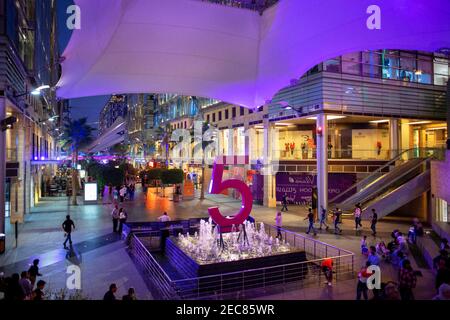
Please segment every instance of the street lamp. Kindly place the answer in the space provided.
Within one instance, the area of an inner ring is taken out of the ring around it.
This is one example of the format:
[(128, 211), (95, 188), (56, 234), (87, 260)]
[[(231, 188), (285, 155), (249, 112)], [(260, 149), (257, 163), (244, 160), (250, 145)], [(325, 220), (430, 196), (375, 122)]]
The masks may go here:
[(41, 94), (43, 90), (49, 89), (52, 88), (48, 85), (43, 85), (37, 88), (36, 88), (30, 92), (27, 91), (23, 93), (16, 95), (14, 95), (14, 98), (18, 98), (29, 94), (37, 96)]
[(49, 89), (50, 89), (50, 86), (48, 85), (43, 85), (37, 88), (32, 91), (31, 92), (32, 95), (40, 95), (42, 90)]

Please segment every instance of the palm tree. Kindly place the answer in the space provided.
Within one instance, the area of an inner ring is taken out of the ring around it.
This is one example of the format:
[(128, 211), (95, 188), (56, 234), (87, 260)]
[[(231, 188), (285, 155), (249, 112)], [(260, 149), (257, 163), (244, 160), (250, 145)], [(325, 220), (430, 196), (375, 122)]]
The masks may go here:
[[(193, 139), (194, 145), (194, 150), (201, 148), (202, 152), (202, 164), (201, 185), (200, 200), (205, 200), (205, 174), (206, 156), (205, 151), (208, 145), (214, 141), (204, 141), (203, 136), (210, 127), (208, 123), (204, 121), (204, 117), (202, 108), (200, 108), (198, 102), (197, 97), (193, 96), (192, 99), (193, 103), (194, 103), (197, 115), (195, 117), (195, 121), (202, 121), (202, 133), (201, 131), (202, 136), (201, 141), (196, 141), (195, 138)], [(191, 131), (191, 136), (194, 137), (194, 127)]]
[(69, 119), (64, 125), (64, 129), (62, 139), (63, 144), (63, 148), (67, 150), (70, 149), (72, 156), (72, 204), (77, 206), (77, 193), (78, 189), (77, 178), (78, 178), (77, 173), (78, 155), (80, 148), (88, 144), (92, 141), (92, 131), (95, 129), (87, 124), (87, 118), (81, 118), (77, 120), (73, 120)]

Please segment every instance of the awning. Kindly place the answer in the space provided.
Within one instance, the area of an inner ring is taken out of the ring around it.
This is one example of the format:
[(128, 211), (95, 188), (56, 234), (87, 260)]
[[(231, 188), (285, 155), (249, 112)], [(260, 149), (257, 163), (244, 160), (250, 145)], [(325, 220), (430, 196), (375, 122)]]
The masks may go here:
[(434, 52), (444, 47), (450, 48), (450, 7), (447, 0), (377, 0), (375, 6), (366, 1), (356, 0), (338, 0), (316, 1), (283, 0), (260, 16), (257, 12), (194, 0), (74, 0), (81, 10), (81, 29), (75, 30), (63, 55), (62, 74), (57, 93), (60, 98), (71, 98), (118, 93), (175, 93), (213, 98), (247, 107), (261, 106), (281, 89), (289, 85), (292, 79), (297, 79), (313, 66), (325, 60), (350, 52), (379, 49), (401, 49)]

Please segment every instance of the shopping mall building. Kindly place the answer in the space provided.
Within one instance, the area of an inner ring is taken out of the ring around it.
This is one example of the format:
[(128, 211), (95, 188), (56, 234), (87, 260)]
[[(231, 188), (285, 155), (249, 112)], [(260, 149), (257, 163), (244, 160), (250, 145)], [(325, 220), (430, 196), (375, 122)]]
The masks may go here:
[[(192, 128), (194, 120), (199, 118), (200, 109), (202, 119), (218, 130), (217, 137), (218, 145), (217, 155), (249, 155), (250, 163), (246, 165), (229, 166), (227, 176), (244, 180), (251, 185), (256, 202), (273, 208), (285, 193), (290, 204), (311, 205), (312, 189), (316, 184), (318, 165), (317, 153), (318, 135), (325, 137), (326, 159), (328, 170), (328, 198), (330, 206), (342, 204), (344, 210), (350, 210), (357, 200), (368, 207), (374, 207), (383, 215), (407, 217), (412, 216), (427, 220), (433, 205), (429, 172), (431, 159), (442, 159), (447, 137), (446, 109), (447, 85), (449, 74), (449, 62), (445, 55), (413, 51), (381, 50), (358, 52), (337, 57), (315, 66), (301, 78), (279, 92), (269, 104), (255, 109), (250, 109), (214, 100), (192, 106), (192, 98), (173, 95), (163, 100), (156, 112), (155, 121), (168, 125), (170, 131)], [(394, 182), (377, 187), (377, 192), (359, 196), (355, 194), (380, 175), (396, 167), (399, 174), (391, 177)], [(182, 163), (183, 169), (200, 174), (202, 162), (193, 161)], [(262, 164), (267, 156), (271, 159), (273, 175), (262, 175)], [(322, 120), (321, 132), (317, 132), (317, 120), (326, 116), (327, 121)], [(401, 165), (412, 159), (415, 167)], [(230, 190), (230, 197), (240, 197), (236, 193)], [(209, 182), (210, 168), (206, 173)], [(419, 183), (424, 186), (414, 188)]]

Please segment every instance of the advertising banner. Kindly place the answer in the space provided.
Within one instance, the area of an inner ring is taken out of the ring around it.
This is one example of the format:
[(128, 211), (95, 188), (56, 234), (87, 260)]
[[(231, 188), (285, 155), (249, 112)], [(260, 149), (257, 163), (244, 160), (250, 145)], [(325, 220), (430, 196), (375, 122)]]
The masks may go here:
[[(313, 187), (317, 187), (317, 176), (309, 173), (296, 173), (280, 172), (276, 174), (276, 200), (281, 201), (284, 193), (286, 193), (289, 204), (311, 205), (311, 200)], [(356, 183), (356, 174), (342, 173), (329, 173), (328, 178), (328, 198), (331, 199), (335, 197)], [(355, 192), (349, 192), (345, 195), (339, 200), (341, 201), (353, 194)]]

